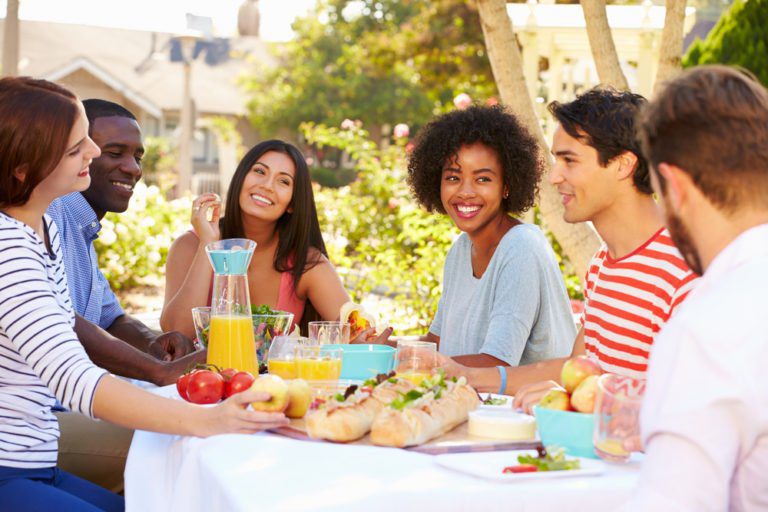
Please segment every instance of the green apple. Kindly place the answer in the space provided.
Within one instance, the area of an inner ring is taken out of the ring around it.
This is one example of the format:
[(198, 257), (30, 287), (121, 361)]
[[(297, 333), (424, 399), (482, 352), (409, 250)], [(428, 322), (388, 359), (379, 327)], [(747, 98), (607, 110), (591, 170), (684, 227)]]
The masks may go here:
[(288, 385), (289, 405), (285, 412), (287, 417), (296, 419), (304, 417), (307, 412), (312, 401), (312, 392), (308, 383), (302, 379), (288, 380)]
[(281, 412), (285, 410), (289, 402), (289, 389), (288, 385), (283, 379), (276, 375), (265, 374), (258, 377), (251, 386), (251, 390), (266, 393), (270, 395), (270, 399), (265, 401), (259, 401), (251, 403), (251, 407), (256, 411), (271, 412)]
[(583, 380), (592, 375), (599, 375), (602, 373), (600, 365), (586, 356), (578, 356), (570, 359), (565, 362), (562, 368), (561, 375), (561, 382), (566, 391), (571, 395), (574, 391)]
[(555, 388), (550, 390), (547, 394), (542, 397), (538, 405), (543, 408), (566, 411), (570, 410), (570, 399), (568, 394), (565, 390)]
[(598, 376), (594, 375), (590, 375), (583, 380), (572, 393), (570, 403), (573, 409), (579, 412), (586, 413), (592, 413), (594, 410), (595, 401), (598, 387)]

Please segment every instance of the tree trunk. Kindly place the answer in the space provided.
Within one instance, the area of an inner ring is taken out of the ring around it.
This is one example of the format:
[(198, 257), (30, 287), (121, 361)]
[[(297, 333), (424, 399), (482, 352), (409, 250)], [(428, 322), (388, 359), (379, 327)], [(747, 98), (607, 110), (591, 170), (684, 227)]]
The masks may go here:
[(2, 76), (16, 76), (18, 73), (19, 47), (19, 19), (18, 15), (19, 7), (19, 0), (8, 0), (4, 28), (3, 42), (2, 63)]
[[(507, 13), (505, 0), (477, 0), (477, 4), (486, 46), (494, 77), (503, 102), (512, 109), (537, 140), (545, 155), (549, 154), (549, 147), (546, 142), (527, 87), (523, 71), (522, 59), (513, 30), (511, 20)], [(539, 206), (545, 222), (560, 244), (581, 279), (584, 276), (590, 259), (599, 246), (599, 240), (593, 229), (585, 223), (569, 224), (564, 221), (561, 199), (554, 187), (545, 178), (541, 184)], [(552, 162), (547, 155), (545, 173), (549, 171)]]
[(683, 32), (685, 16), (686, 0), (666, 0), (666, 6), (665, 21), (661, 37), (659, 60), (658, 69), (654, 86), (654, 92), (656, 92), (660, 86), (664, 82), (675, 76), (681, 69), (681, 58), (683, 46)]
[(611, 31), (608, 23), (605, 0), (580, 0), (584, 15), (591, 50), (596, 67), (599, 79), (602, 84), (610, 85), (620, 90), (630, 90), (626, 78), (621, 68)]

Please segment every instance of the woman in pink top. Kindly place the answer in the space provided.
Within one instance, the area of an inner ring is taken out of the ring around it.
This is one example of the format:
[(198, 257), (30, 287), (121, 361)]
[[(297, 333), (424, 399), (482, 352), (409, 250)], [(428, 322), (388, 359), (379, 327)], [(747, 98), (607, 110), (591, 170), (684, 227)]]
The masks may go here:
[(208, 304), (213, 273), (205, 252), (205, 246), (211, 242), (228, 238), (248, 238), (258, 243), (248, 271), (251, 304), (268, 304), (271, 308), (294, 312), (294, 322), (303, 326), (311, 319), (338, 320), (340, 306), (350, 299), (334, 268), (329, 261), (320, 229), (309, 173), (304, 157), (295, 146), (278, 140), (267, 140), (253, 147), (239, 163), (231, 182), (223, 212), (220, 197), (211, 193), (201, 195), (194, 201), (191, 221), (194, 229), (178, 238), (170, 249), (167, 260), (165, 301), (160, 322), (163, 330), (177, 330), (191, 336), (195, 333), (190, 308)]

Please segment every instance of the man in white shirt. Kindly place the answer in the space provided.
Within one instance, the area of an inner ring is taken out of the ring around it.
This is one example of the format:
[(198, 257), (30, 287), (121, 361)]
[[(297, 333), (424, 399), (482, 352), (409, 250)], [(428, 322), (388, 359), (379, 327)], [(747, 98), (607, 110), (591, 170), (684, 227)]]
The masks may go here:
[(766, 324), (766, 293), (768, 289), (768, 92), (752, 77), (726, 66), (706, 66), (689, 70), (671, 82), (643, 111), (640, 128), (644, 151), (652, 167), (652, 183), (661, 200), (670, 234), (691, 268), (704, 276), (657, 337), (650, 359), (647, 390), (641, 415), (641, 430), (646, 453), (638, 490), (628, 508), (633, 511), (768, 511), (768, 328)]

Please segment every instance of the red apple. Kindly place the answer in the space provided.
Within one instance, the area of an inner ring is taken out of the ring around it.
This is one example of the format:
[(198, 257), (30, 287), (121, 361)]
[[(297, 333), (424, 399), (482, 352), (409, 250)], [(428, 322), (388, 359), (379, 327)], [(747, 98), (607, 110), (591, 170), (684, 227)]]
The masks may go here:
[(571, 396), (570, 404), (576, 411), (584, 413), (592, 413), (594, 410), (595, 400), (598, 387), (598, 376), (594, 375), (590, 375), (583, 380), (576, 388)]
[(600, 375), (602, 372), (600, 366), (594, 361), (585, 356), (577, 356), (566, 361), (562, 367), (561, 376), (561, 382), (566, 391), (570, 394), (574, 391), (583, 380), (592, 375)]
[(566, 411), (570, 410), (570, 398), (566, 391), (554, 388), (550, 390), (547, 394), (542, 397), (538, 405), (543, 408)]

